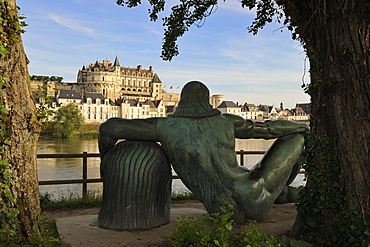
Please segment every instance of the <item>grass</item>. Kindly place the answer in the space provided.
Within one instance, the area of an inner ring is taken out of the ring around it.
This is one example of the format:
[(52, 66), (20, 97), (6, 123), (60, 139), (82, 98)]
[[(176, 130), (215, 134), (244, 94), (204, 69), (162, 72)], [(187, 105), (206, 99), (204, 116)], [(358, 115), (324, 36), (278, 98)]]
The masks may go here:
[(181, 191), (179, 192), (172, 192), (171, 196), (171, 200), (173, 201), (188, 200), (197, 200), (192, 192), (188, 191)]
[(87, 196), (85, 200), (80, 196), (76, 193), (71, 192), (69, 191), (67, 195), (61, 194), (58, 199), (53, 199), (53, 195), (49, 193), (41, 194), (40, 195), (40, 204), (42, 211), (49, 210), (61, 209), (76, 208), (87, 208), (96, 206), (100, 206), (102, 202), (102, 197), (101, 193), (98, 194), (91, 191), (88, 191)]
[[(49, 193), (40, 194), (40, 203), (42, 211), (49, 210), (63, 209), (74, 208), (86, 208), (98, 206), (102, 205), (102, 194), (91, 191), (87, 191), (87, 196), (85, 200), (80, 196), (76, 193), (69, 191), (67, 192), (69, 193), (60, 195), (58, 199), (53, 199), (53, 195)], [(171, 201), (190, 200), (196, 200), (196, 199), (193, 193), (189, 191), (180, 191), (182, 192), (171, 193)]]

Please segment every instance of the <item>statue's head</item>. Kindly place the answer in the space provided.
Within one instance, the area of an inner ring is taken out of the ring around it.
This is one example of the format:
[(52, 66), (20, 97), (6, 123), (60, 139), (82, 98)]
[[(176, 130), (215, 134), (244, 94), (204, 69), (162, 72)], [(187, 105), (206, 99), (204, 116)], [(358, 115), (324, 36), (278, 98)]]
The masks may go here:
[(178, 107), (174, 113), (168, 116), (172, 117), (195, 118), (199, 118), (208, 117), (220, 114), (219, 110), (213, 108), (209, 103), (209, 91), (207, 87), (202, 83), (198, 81), (191, 81), (186, 84), (182, 89), (180, 101)]

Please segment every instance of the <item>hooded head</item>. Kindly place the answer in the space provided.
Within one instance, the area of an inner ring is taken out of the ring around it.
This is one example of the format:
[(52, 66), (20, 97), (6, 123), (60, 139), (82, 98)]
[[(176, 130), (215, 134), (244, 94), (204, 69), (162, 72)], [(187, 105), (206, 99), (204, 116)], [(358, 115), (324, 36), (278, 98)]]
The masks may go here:
[(221, 113), (219, 110), (213, 108), (209, 103), (209, 91), (207, 87), (202, 83), (198, 81), (189, 82), (183, 87), (179, 104), (176, 110), (173, 114), (169, 115), (170, 117), (189, 118), (199, 118), (210, 117)]

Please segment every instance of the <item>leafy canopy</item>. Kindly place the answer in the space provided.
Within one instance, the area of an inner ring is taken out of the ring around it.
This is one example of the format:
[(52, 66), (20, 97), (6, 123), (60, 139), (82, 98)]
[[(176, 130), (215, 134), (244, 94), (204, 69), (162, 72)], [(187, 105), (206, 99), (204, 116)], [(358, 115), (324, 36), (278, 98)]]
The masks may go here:
[[(192, 25), (201, 26), (202, 21), (216, 11), (218, 2), (217, 0), (180, 0), (180, 3), (171, 7), (171, 13), (166, 17), (161, 18), (165, 29), (162, 47), (162, 53), (161, 58), (164, 60), (171, 61), (173, 57), (178, 55), (179, 53), (177, 42), (178, 38), (184, 35), (184, 34)], [(248, 29), (250, 33), (257, 34), (258, 30), (263, 28), (266, 24), (272, 22), (274, 17), (280, 22), (284, 15), (282, 9), (278, 7), (274, 0), (240, 0), (241, 7), (252, 9), (256, 8), (256, 17)], [(148, 10), (150, 19), (152, 21), (157, 21), (159, 13), (164, 11), (166, 2), (165, 0), (148, 0), (148, 1), (152, 8)], [(141, 0), (117, 0), (117, 5), (126, 6), (129, 8), (135, 7), (141, 4)]]
[(81, 125), (84, 121), (84, 119), (80, 111), (75, 105), (71, 103), (58, 109), (54, 117), (55, 122), (53, 126), (54, 130), (54, 135), (57, 137), (62, 138), (66, 138), (70, 137), (73, 133), (74, 131), (78, 131), (80, 129)]

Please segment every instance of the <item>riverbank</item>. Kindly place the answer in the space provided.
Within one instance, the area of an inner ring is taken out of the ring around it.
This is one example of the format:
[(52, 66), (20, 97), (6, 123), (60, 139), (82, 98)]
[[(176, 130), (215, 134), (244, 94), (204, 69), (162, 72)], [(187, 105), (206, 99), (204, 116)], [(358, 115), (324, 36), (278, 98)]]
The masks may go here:
[[(99, 129), (100, 124), (82, 124), (82, 125), (79, 131), (74, 131), (72, 134), (71, 138), (93, 139), (95, 139), (98, 137)], [(50, 127), (46, 129), (42, 131), (41, 130), (40, 136), (44, 138), (55, 138), (53, 134), (54, 132), (53, 128), (51, 127)]]

